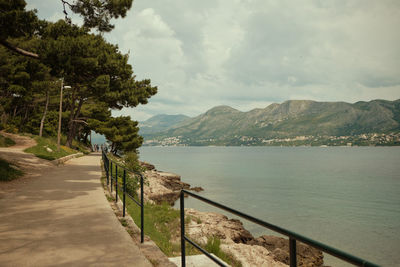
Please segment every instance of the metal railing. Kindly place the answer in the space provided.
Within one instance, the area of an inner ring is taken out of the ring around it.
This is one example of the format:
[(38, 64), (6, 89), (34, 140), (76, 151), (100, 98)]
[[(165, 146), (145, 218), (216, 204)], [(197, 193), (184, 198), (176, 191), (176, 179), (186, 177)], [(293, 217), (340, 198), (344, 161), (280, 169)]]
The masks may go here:
[[(142, 174), (125, 168), (110, 159), (107, 155), (106, 151), (102, 150), (102, 159), (104, 163), (104, 166), (106, 174), (107, 187), (110, 186), (111, 194), (113, 191), (113, 187), (115, 183), (115, 201), (118, 202), (118, 190), (122, 190), (123, 216), (125, 218), (126, 202), (126, 195), (136, 204), (140, 207), (141, 217), (140, 215), (141, 226), (140, 224), (141, 234), (141, 243), (145, 242), (144, 241), (144, 199), (143, 182), (144, 178)], [(126, 183), (127, 173), (131, 173), (140, 177), (140, 202), (128, 193), (126, 189)], [(123, 172), (122, 181), (122, 189), (118, 181), (118, 171), (120, 168)], [(115, 171), (115, 176), (113, 176), (113, 164)]]
[(185, 241), (186, 241), (195, 247), (220, 266), (227, 266), (217, 258), (212, 255), (185, 235), (185, 224), (184, 201), (184, 195), (186, 194), (211, 205), (226, 211), (269, 229), (286, 236), (289, 238), (289, 247), (290, 267), (294, 267), (297, 266), (296, 251), (296, 242), (299, 241), (334, 256), (354, 265), (358, 266), (373, 267), (380, 267), (377, 265), (334, 248), (296, 233), (283, 228), (261, 220), (236, 210), (203, 197), (183, 189), (182, 188), (180, 195), (180, 212), (181, 234), (181, 267), (186, 267), (186, 262)]

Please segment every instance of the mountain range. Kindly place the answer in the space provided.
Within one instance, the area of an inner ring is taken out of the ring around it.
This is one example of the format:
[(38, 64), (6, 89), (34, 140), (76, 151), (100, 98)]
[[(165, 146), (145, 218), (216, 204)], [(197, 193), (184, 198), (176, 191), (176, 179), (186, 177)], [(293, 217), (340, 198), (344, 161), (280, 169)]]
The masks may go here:
[(146, 135), (161, 132), (168, 129), (173, 126), (191, 117), (184, 115), (181, 114), (177, 115), (175, 115), (160, 114), (152, 117), (145, 121), (139, 123), (140, 130), (140, 134), (142, 135)]
[(274, 103), (266, 107), (245, 112), (240, 111), (228, 106), (217, 106), (198, 116), (192, 118), (182, 115), (158, 115), (140, 124), (142, 134), (146, 140), (153, 139), (162, 139), (175, 137), (185, 141), (184, 143), (202, 142), (206, 144), (232, 144), (237, 139), (253, 138), (259, 140), (263, 140), (275, 138), (289, 138), (299, 136), (352, 136), (361, 134), (378, 133), (400, 132), (400, 99), (395, 101), (375, 100), (367, 102), (361, 101), (353, 104), (344, 102), (320, 102), (308, 100), (291, 100), (278, 104)]

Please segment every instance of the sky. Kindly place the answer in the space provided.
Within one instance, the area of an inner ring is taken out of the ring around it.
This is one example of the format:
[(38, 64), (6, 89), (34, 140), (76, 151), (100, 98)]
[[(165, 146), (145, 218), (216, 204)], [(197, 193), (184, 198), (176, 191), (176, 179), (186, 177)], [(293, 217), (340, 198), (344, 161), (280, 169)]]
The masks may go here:
[[(396, 100), (400, 98), (400, 0), (379, 0), (295, 1), (275, 0), (134, 0), (133, 6), (125, 18), (114, 21), (115, 29), (103, 36), (110, 42), (118, 45), (121, 51), (130, 55), (129, 62), (133, 67), (137, 79), (151, 79), (152, 85), (158, 87), (158, 93), (150, 99), (148, 104), (137, 107), (114, 112), (113, 115), (130, 115), (132, 119), (141, 121), (157, 114), (181, 114), (196, 116), (215, 106), (228, 105), (242, 111), (265, 107), (272, 103), (281, 103), (287, 100), (302, 99), (321, 101), (343, 101), (351, 103), (376, 99)], [(55, 21), (63, 18), (61, 0), (26, 0), (28, 9), (36, 8), (40, 18)], [(73, 22), (80, 23), (80, 19), (73, 15)]]

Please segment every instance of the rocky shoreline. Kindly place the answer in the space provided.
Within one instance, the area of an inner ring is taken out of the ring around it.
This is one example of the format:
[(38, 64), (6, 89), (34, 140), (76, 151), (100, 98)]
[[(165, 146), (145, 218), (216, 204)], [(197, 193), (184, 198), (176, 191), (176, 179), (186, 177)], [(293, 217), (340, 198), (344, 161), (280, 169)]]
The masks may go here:
[(173, 206), (175, 202), (180, 196), (180, 190), (182, 189), (191, 190), (197, 192), (203, 191), (204, 189), (200, 187), (192, 187), (188, 184), (181, 181), (181, 177), (177, 174), (166, 172), (156, 170), (154, 165), (146, 162), (141, 162), (141, 165), (147, 169), (145, 172), (146, 181), (148, 186), (144, 186), (144, 197), (145, 201), (152, 203), (160, 204), (165, 202), (172, 206)]
[[(230, 219), (224, 215), (218, 213), (208, 212), (202, 212), (192, 209), (185, 209), (185, 215), (192, 217), (187, 228), (187, 234), (198, 242), (206, 244), (208, 237), (218, 237), (221, 241), (221, 249), (229, 253), (244, 266), (287, 266), (289, 263), (289, 247), (288, 240), (277, 236), (264, 235), (256, 238), (249, 231), (245, 229), (241, 221), (236, 219)], [(144, 189), (144, 195), (145, 201), (159, 204), (166, 202), (172, 206), (179, 197), (181, 188), (198, 192), (204, 189), (200, 187), (192, 187), (188, 184), (181, 181), (181, 177), (176, 174), (156, 170), (155, 166), (145, 162), (141, 162), (142, 166), (146, 167), (147, 171), (145, 173), (147, 186)], [(297, 248), (297, 258), (298, 266), (312, 266), (318, 267), (323, 266), (323, 254), (322, 252), (307, 245), (298, 243)]]

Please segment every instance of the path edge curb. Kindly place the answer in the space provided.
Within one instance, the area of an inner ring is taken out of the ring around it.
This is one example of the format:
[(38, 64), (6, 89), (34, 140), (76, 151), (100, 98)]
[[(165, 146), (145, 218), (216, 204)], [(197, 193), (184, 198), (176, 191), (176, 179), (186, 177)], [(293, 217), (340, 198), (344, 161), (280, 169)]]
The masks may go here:
[(73, 158), (79, 157), (85, 155), (81, 152), (75, 154), (73, 154), (57, 159), (51, 161), (53, 164), (57, 166)]

